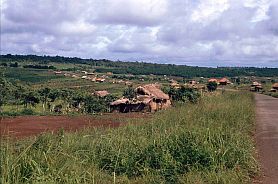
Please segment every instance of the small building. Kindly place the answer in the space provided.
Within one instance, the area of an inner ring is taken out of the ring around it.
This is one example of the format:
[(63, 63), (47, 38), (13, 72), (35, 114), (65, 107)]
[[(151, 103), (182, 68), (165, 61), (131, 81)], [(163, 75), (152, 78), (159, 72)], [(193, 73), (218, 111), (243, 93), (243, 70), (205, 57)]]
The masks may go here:
[(188, 84), (195, 85), (198, 83), (196, 80), (192, 80), (188, 82), (190, 83)]
[(59, 75), (64, 74), (60, 71), (55, 71), (54, 73), (55, 75)]
[(101, 83), (105, 81), (105, 79), (103, 78), (97, 78), (96, 77), (95, 82), (97, 82)]
[(263, 89), (261, 84), (255, 81), (256, 82), (253, 82), (251, 86), (250, 91), (258, 92), (262, 90)]
[(218, 79), (214, 78), (210, 78), (208, 81), (208, 83), (212, 82), (216, 82), (218, 85)]
[(272, 89), (278, 90), (278, 83), (275, 83), (272, 85)]
[(122, 98), (111, 103), (110, 102), (111, 111), (114, 112), (154, 112), (159, 110), (169, 108), (171, 105), (170, 97), (159, 89), (158, 85), (154, 84), (147, 84), (149, 85), (139, 86), (139, 87), (135, 89), (135, 91), (137, 95), (134, 99), (130, 100), (126, 98)]
[(227, 78), (223, 78), (218, 81), (220, 85), (226, 85), (230, 83), (228, 79)]
[(104, 90), (102, 91), (95, 91), (93, 94), (96, 96), (100, 97), (104, 97), (110, 94), (108, 91)]

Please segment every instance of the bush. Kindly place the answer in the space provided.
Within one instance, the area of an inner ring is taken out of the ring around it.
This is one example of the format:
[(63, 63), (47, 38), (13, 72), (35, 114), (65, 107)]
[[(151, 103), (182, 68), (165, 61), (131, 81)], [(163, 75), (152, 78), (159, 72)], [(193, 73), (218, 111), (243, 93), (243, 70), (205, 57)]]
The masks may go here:
[(25, 115), (34, 115), (35, 113), (32, 109), (28, 108), (23, 109), (20, 113), (20, 114)]
[(215, 82), (209, 82), (207, 85), (208, 91), (211, 92), (215, 91), (217, 88), (217, 83)]
[(170, 88), (169, 93), (168, 91), (169, 96), (173, 99), (171, 100), (185, 102), (190, 101), (188, 102), (196, 103), (198, 100), (200, 96), (200, 93), (196, 90), (191, 88), (187, 88), (183, 86), (180, 89)]
[(131, 87), (129, 87), (125, 89), (123, 93), (123, 96), (126, 98), (130, 99), (130, 100), (134, 98), (135, 98), (136, 94), (134, 89)]

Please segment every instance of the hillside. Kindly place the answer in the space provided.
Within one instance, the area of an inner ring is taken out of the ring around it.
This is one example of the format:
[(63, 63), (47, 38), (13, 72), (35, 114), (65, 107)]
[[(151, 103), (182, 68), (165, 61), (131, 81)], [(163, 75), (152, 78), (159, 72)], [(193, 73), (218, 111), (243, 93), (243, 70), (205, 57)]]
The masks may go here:
[[(47, 65), (51, 63), (57, 63), (69, 65), (76, 64), (80, 64), (85, 66), (88, 68), (92, 68), (96, 70), (96, 72), (112, 72), (116, 74), (123, 74), (146, 75), (154, 74), (157, 75), (165, 75), (183, 77), (187, 78), (200, 77), (221, 77), (225, 76), (229, 77), (244, 76), (273, 77), (278, 76), (278, 68), (266, 68), (244, 67), (220, 67), (216, 68), (202, 67), (197, 67), (183, 65), (163, 64), (159, 64), (140, 62), (130, 62), (112, 61), (104, 59), (99, 60), (91, 59), (71, 58), (67, 57), (55, 56), (56, 57), (48, 56), (24, 55), (9, 55), (1, 55), (0, 65), (4, 65), (8, 63), (15, 62), (20, 63), (31, 63), (42, 64)], [(74, 67), (68, 67), (67, 70), (74, 70)]]

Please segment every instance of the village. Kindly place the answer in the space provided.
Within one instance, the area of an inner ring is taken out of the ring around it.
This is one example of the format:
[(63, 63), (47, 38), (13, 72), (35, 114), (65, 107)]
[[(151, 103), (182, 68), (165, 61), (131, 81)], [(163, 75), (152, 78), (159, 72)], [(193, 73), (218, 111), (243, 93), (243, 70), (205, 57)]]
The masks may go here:
[[(278, 83), (271, 83), (271, 78), (267, 78), (261, 81), (265, 82), (264, 83), (268, 82), (272, 86), (269, 85), (264, 88), (262, 84), (256, 80), (260, 80), (253, 76), (249, 77), (244, 77), (241, 79), (244, 83), (244, 85), (240, 85), (240, 81), (239, 77), (234, 77), (230, 79), (226, 77), (220, 78), (207, 78), (201, 77), (195, 80), (186, 80), (179, 78), (167, 77), (166, 75), (162, 76), (163, 80), (159, 82), (155, 80), (156, 76), (152, 74), (149, 76), (144, 75), (142, 76), (137, 76), (138, 81), (134, 82), (134, 81), (128, 79), (136, 77), (130, 74), (126, 75), (125, 79), (115, 79), (117, 75), (113, 74), (112, 72), (102, 73), (97, 73), (86, 71), (71, 72), (54, 71), (54, 75), (62, 75), (66, 77), (70, 77), (75, 79), (86, 80), (96, 84), (101, 83), (124, 84), (126, 88), (130, 87), (134, 87), (134, 94), (135, 94), (132, 98), (128, 98), (121, 96), (116, 100), (110, 103), (110, 112), (154, 112), (165, 109), (171, 107), (173, 99), (166, 93), (161, 89), (166, 86), (177, 90), (183, 87), (190, 89), (196, 90), (201, 94), (206, 93), (210, 91), (214, 91), (209, 89), (209, 84), (214, 83), (216, 86), (215, 91), (218, 86), (218, 90), (224, 91), (225, 90), (248, 90), (253, 92), (266, 93), (274, 95), (278, 92)], [(111, 94), (109, 91), (104, 89), (99, 91), (95, 89), (92, 95), (102, 98), (106, 96)], [(154, 79), (154, 83), (147, 83), (144, 81), (148, 81), (148, 78)], [(82, 88), (82, 85), (77, 87)]]

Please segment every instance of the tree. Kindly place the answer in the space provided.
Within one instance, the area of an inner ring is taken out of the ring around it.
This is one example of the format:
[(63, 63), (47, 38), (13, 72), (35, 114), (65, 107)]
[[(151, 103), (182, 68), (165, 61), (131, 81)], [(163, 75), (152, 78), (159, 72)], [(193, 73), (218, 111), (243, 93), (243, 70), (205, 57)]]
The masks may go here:
[(74, 92), (72, 90), (66, 89), (62, 89), (60, 92), (60, 96), (62, 100), (63, 100), (66, 107), (66, 112), (69, 112), (72, 102), (73, 94)]
[(6, 103), (10, 96), (12, 89), (12, 84), (10, 83), (2, 77), (0, 77), (0, 113), (2, 110), (2, 106)]
[(34, 107), (35, 106), (40, 102), (39, 97), (37, 93), (33, 91), (29, 92), (28, 92), (23, 95), (23, 103), (26, 109), (28, 106), (29, 105), (30, 105)]
[(215, 82), (209, 82), (207, 85), (208, 91), (211, 92), (215, 91), (217, 88), (217, 83)]
[(79, 110), (82, 110), (82, 104), (84, 103), (85, 99), (85, 95), (83, 93), (79, 92), (77, 92), (77, 94), (76, 92), (72, 98), (72, 103), (71, 105)]
[(85, 111), (88, 113), (92, 113), (103, 112), (107, 111), (107, 104), (106, 104), (104, 99), (97, 98), (93, 96), (90, 95), (86, 97), (84, 107), (85, 105)]
[(172, 99), (172, 100), (177, 101), (187, 102), (188, 101), (190, 102), (195, 103), (197, 102), (200, 96), (199, 92), (191, 88), (187, 88), (183, 86), (179, 89), (176, 89), (171, 87), (168, 93), (169, 95)]
[(24, 93), (26, 93), (27, 89), (23, 86), (19, 84), (17, 84), (16, 87), (17, 88), (13, 91), (15, 103), (17, 107), (17, 111), (18, 109), (18, 105), (19, 107), (20, 103), (21, 105), (24, 98)]
[(51, 89), (47, 87), (42, 89), (41, 88), (38, 92), (40, 95), (41, 99), (43, 103), (42, 102), (43, 108), (44, 112), (45, 111), (45, 107), (48, 101), (51, 90)]

